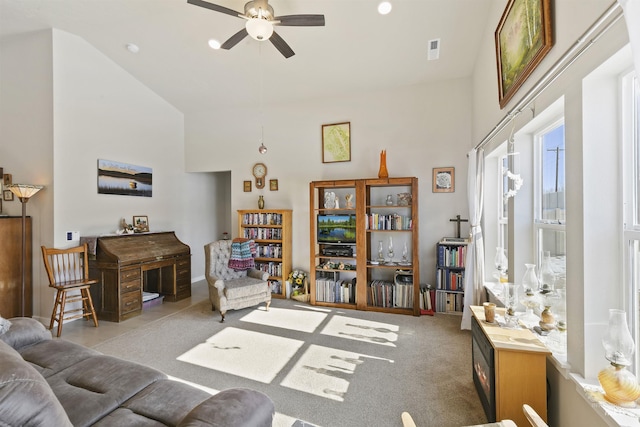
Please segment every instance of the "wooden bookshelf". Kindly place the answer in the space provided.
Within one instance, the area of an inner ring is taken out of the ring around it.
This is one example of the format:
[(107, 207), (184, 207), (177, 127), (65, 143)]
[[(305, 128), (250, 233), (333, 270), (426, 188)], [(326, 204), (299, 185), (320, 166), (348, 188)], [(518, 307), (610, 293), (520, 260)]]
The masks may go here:
[(273, 297), (286, 298), (286, 281), (292, 268), (292, 230), (292, 210), (280, 209), (265, 209), (263, 210), (238, 210), (238, 223), (239, 231), (238, 236), (251, 239), (256, 242), (258, 252), (255, 261), (256, 269), (268, 272)]
[[(418, 217), (418, 179), (413, 177), (401, 178), (316, 181), (310, 183), (310, 283), (312, 304), (356, 309), (420, 315)], [(378, 261), (378, 253), (381, 245), (383, 260)], [(347, 195), (350, 195), (352, 204), (347, 206)], [(336, 224), (340, 221), (345, 225), (339, 228)], [(325, 225), (326, 220), (332, 223), (332, 227)], [(336, 198), (338, 203), (331, 203)]]

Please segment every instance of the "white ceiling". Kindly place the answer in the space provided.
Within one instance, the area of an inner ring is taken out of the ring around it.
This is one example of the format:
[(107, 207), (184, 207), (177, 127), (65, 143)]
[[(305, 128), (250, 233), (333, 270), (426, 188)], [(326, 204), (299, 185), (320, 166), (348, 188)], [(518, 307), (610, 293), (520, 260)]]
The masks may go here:
[[(446, 79), (471, 76), (481, 42), (488, 28), (496, 27), (500, 17), (490, 16), (493, 0), (392, 0), (393, 10), (388, 16), (379, 15), (377, 11), (378, 0), (269, 0), (277, 15), (308, 14), (325, 14), (325, 27), (274, 27), (296, 54), (286, 60), (270, 42), (259, 42), (248, 37), (230, 50), (212, 50), (206, 42), (212, 38), (223, 42), (244, 26), (244, 20), (189, 4), (184, 0), (0, 0), (0, 39), (22, 33), (55, 28), (80, 36), (184, 113), (236, 106), (270, 104), (308, 98), (315, 98)], [(441, 38), (440, 60), (427, 61), (428, 40)], [(239, 11), (243, 11), (245, 0), (210, 0), (210, 2)], [(132, 54), (124, 46), (132, 42), (140, 47), (140, 53)]]

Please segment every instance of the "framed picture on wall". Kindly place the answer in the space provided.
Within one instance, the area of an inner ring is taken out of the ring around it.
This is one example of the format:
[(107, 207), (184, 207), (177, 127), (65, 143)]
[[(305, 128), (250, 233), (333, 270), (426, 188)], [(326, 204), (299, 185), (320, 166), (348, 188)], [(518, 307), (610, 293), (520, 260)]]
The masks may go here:
[(498, 70), (499, 108), (504, 108), (505, 106), (551, 49), (553, 45), (551, 13), (551, 0), (509, 0), (495, 33), (495, 41)]
[(351, 161), (350, 128), (350, 122), (346, 122), (340, 123), (322, 125), (322, 163), (347, 162)]
[(252, 183), (250, 180), (247, 180), (243, 181), (243, 188), (244, 192), (251, 192), (252, 190)]
[(13, 201), (14, 199), (14, 193), (10, 190), (7, 189), (3, 190), (3, 200), (6, 201)]
[(442, 167), (440, 168), (433, 168), (432, 187), (432, 192), (437, 193), (447, 193), (455, 191), (455, 167)]
[(271, 179), (269, 183), (270, 183), (270, 190), (273, 191), (278, 191), (278, 180), (276, 179)]

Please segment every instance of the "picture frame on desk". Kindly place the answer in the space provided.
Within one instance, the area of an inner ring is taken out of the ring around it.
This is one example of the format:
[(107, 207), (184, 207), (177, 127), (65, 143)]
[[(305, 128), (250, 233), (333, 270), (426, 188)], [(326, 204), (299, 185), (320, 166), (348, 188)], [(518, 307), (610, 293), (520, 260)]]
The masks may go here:
[(138, 232), (149, 232), (149, 229), (148, 216), (144, 216), (140, 215), (141, 216), (133, 216), (133, 226), (135, 231)]

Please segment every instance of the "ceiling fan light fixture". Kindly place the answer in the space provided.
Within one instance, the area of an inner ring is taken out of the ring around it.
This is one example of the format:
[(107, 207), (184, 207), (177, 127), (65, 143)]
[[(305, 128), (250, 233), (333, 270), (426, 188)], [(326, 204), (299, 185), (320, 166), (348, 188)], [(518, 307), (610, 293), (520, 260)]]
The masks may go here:
[(382, 1), (378, 6), (378, 11), (381, 15), (385, 15), (391, 12), (392, 8), (392, 4), (388, 1)]
[(212, 39), (211, 38), (208, 42), (209, 47), (215, 50), (217, 50), (221, 48), (221, 44), (218, 40)]
[(246, 29), (249, 35), (254, 39), (260, 41), (264, 41), (269, 39), (273, 33), (273, 26), (271, 22), (263, 18), (257, 17), (248, 20), (246, 24)]

